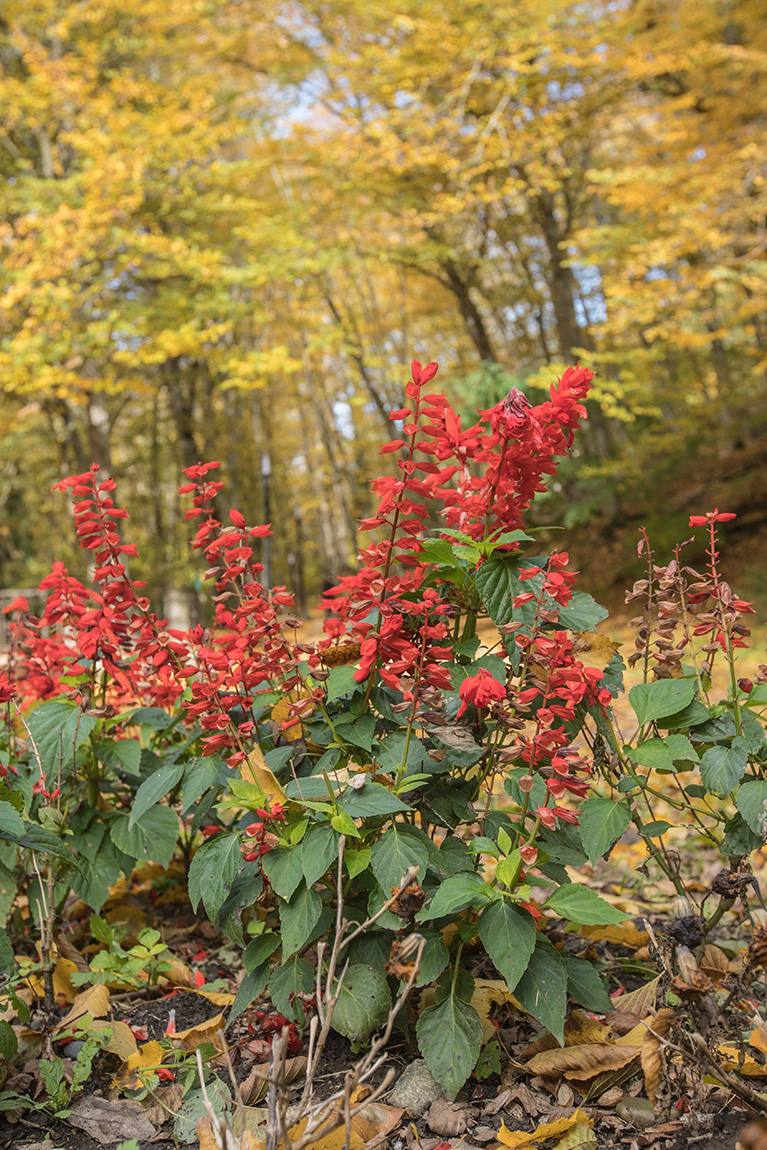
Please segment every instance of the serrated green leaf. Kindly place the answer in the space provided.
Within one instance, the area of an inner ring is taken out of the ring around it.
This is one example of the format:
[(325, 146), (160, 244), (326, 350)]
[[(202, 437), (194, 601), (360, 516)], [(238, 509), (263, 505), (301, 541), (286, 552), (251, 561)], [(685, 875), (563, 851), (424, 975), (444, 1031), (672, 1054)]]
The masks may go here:
[(201, 898), (209, 918), (215, 922), (219, 910), (229, 894), (233, 882), (242, 862), (242, 855), (239, 836), (235, 834), (223, 834), (206, 841), (197, 851), (190, 865), (188, 883), (189, 896), (193, 909), (196, 910)]
[(368, 782), (358, 790), (348, 786), (339, 797), (338, 802), (342, 809), (354, 819), (384, 815), (413, 809), (406, 804), (402, 802), (384, 786), (378, 783)]
[(416, 1030), (419, 1047), (429, 1069), (436, 1081), (440, 1083), (449, 1098), (454, 1099), (472, 1072), (480, 1052), (482, 1039), (482, 1026), (480, 1017), (476, 1009), (456, 996), (450, 995), (442, 1002), (423, 1010), (418, 1020)]
[(218, 782), (222, 765), (218, 759), (202, 757), (190, 760), (185, 767), (181, 790), (182, 813), (186, 813), (193, 805), (207, 790)]
[(580, 809), (579, 816), (581, 839), (589, 861), (593, 864), (612, 847), (625, 831), (631, 822), (630, 807), (625, 803), (617, 802), (596, 796), (587, 800)]
[(505, 901), (497, 901), (483, 910), (479, 920), (479, 933), (486, 951), (498, 971), (506, 981), (509, 991), (513, 991), (526, 969), (535, 947), (537, 931), (532, 918), (527, 912)]
[(296, 891), (289, 903), (281, 902), (279, 907), (280, 913), (282, 948), (283, 959), (288, 959), (298, 954), (308, 943), (322, 912), (322, 902), (317, 892), (304, 886)]
[(526, 1011), (546, 1028), (556, 1038), (560, 1045), (564, 1045), (564, 1025), (567, 1001), (567, 972), (562, 957), (552, 944), (544, 938), (537, 938), (536, 947), (525, 972), (515, 990), (515, 996)]
[(173, 856), (177, 844), (179, 829), (179, 820), (175, 812), (166, 806), (156, 805), (148, 810), (131, 828), (127, 816), (120, 817), (113, 822), (110, 833), (113, 842), (125, 855), (143, 862), (155, 862), (166, 867)]
[(333, 1017), (333, 1029), (355, 1043), (364, 1040), (387, 1019), (391, 1004), (391, 997), (386, 976), (381, 970), (369, 965), (354, 964), (350, 966), (342, 983)]
[(613, 1009), (613, 1003), (600, 976), (590, 962), (567, 955), (562, 956), (567, 975), (567, 988), (569, 996), (588, 1010), (603, 1012), (608, 1012)]
[(681, 711), (691, 703), (695, 695), (696, 681), (691, 679), (665, 679), (652, 682), (637, 684), (629, 692), (629, 701), (634, 710), (638, 722), (641, 727), (651, 721), (673, 715)]
[(315, 825), (309, 829), (301, 842), (301, 864), (306, 883), (309, 888), (322, 877), (331, 866), (337, 869), (339, 834), (331, 827), (327, 825)]
[(738, 810), (753, 833), (759, 836), (760, 842), (764, 841), (767, 834), (767, 780), (760, 780), (745, 781), (739, 788), (736, 799), (736, 803)]
[(354, 678), (357, 667), (348, 665), (339, 665), (331, 669), (326, 683), (327, 689), (327, 703), (332, 702), (360, 688), (360, 684)]
[(569, 883), (558, 888), (547, 900), (545, 905), (553, 910), (561, 917), (582, 925), (598, 925), (624, 922), (628, 915), (610, 904), (589, 887), (574, 883)]
[(268, 982), (269, 993), (272, 1003), (281, 1014), (293, 1022), (303, 1022), (306, 1017), (302, 1001), (295, 1002), (295, 995), (313, 991), (315, 983), (315, 971), (304, 959), (293, 959), (282, 964), (273, 970)]
[(416, 866), (420, 869), (418, 878), (422, 885), (425, 876), (429, 857), (428, 849), (416, 839), (409, 835), (400, 833), (395, 825), (391, 825), (371, 849), (370, 864), (374, 875), (384, 892), (389, 892), (392, 887), (397, 888), (409, 867)]
[(166, 797), (178, 783), (184, 773), (185, 767), (184, 763), (169, 763), (151, 774), (138, 788), (129, 819), (129, 830), (132, 830), (135, 825), (147, 811)]
[(47, 777), (52, 778), (58, 770), (60, 764), (64, 773), (71, 771), (74, 761), (74, 753), (87, 739), (96, 726), (98, 720), (93, 716), (83, 713), (77, 705), (57, 700), (52, 700), (40, 704), (29, 714), (28, 723)]
[(748, 764), (748, 754), (742, 739), (734, 738), (730, 746), (721, 744), (709, 747), (701, 757), (700, 766), (701, 780), (710, 792), (724, 798), (733, 791), (745, 774)]
[(481, 907), (493, 900), (494, 892), (482, 878), (473, 872), (462, 872), (450, 876), (442, 882), (430, 902), (419, 912), (418, 921), (428, 921), (456, 913), (469, 907)]
[(13, 949), (8, 935), (4, 927), (0, 927), (0, 973), (5, 974), (10, 974), (15, 970), (15, 965)]
[(283, 899), (289, 900), (302, 880), (304, 875), (302, 861), (302, 843), (292, 847), (278, 847), (266, 853), (262, 858), (262, 868), (274, 891)]

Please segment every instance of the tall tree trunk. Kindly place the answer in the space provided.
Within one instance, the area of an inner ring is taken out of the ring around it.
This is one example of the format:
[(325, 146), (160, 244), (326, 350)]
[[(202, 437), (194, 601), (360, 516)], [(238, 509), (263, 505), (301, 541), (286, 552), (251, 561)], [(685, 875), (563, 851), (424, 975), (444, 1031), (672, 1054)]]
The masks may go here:
[(482, 361), (498, 362), (483, 316), (472, 298), (469, 280), (460, 273), (454, 261), (449, 258), (440, 262), (446, 278), (442, 281), (455, 297), (467, 331)]
[(170, 410), (175, 424), (181, 451), (183, 469), (200, 463), (200, 452), (196, 437), (194, 413), (195, 381), (192, 376), (185, 379), (177, 358), (165, 362), (163, 366), (163, 377), (169, 401)]

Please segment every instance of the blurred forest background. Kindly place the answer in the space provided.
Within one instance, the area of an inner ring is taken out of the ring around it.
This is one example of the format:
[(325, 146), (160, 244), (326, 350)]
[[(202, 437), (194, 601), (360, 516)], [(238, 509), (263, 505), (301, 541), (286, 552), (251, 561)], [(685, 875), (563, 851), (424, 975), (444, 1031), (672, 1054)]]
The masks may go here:
[(6, 0), (0, 13), (0, 244), (0, 587), (33, 587), (57, 557), (82, 571), (62, 496), (49, 494), (52, 482), (95, 461), (115, 478), (142, 556), (132, 567), (161, 601), (173, 590), (194, 594), (194, 569), (177, 489), (183, 466), (220, 458), (228, 501), (253, 522), (273, 521), (272, 578), (308, 595), (355, 564), (355, 520), (370, 513), (369, 480), (392, 463), (376, 449), (392, 433), (387, 410), (400, 406), (411, 358), (440, 360), (439, 384), (468, 417), (519, 385), (536, 401), (566, 364), (580, 359), (599, 373), (576, 454), (535, 510), (540, 522), (560, 523), (577, 560), (610, 590), (634, 575), (636, 525), (646, 521), (666, 562), (665, 547), (689, 535), (687, 516), (719, 506), (740, 513), (730, 537), (741, 591), (767, 595), (758, 549), (767, 539), (767, 11), (760, 0), (234, 0)]

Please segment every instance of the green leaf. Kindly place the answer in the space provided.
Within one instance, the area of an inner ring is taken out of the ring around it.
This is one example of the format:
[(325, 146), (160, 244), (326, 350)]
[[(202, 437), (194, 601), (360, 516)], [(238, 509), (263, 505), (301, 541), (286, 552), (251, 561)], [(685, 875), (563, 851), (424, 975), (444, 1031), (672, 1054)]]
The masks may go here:
[(109, 742), (100, 743), (98, 748), (102, 762), (106, 765), (120, 768), (130, 775), (138, 776), (140, 772), (141, 752), (141, 747), (138, 739), (119, 739)]
[(762, 843), (767, 836), (767, 780), (749, 780), (741, 785), (737, 793), (736, 804), (738, 810), (752, 831), (759, 836)]
[(446, 968), (450, 960), (450, 955), (441, 931), (421, 929), (417, 932), (426, 940), (415, 985), (419, 987), (425, 986), (437, 979)]
[(302, 861), (302, 844), (292, 847), (278, 847), (270, 851), (262, 857), (262, 867), (264, 872), (275, 892), (283, 899), (289, 900), (304, 877)]
[(730, 746), (716, 745), (707, 749), (701, 757), (700, 768), (701, 780), (711, 793), (724, 798), (733, 791), (745, 774), (748, 764), (748, 755), (743, 738), (734, 738)]
[(227, 1021), (227, 1027), (249, 1007), (253, 1001), (259, 997), (265, 989), (269, 978), (269, 963), (264, 964), (246, 972), (239, 985)]
[(349, 665), (339, 665), (331, 669), (326, 683), (328, 692), (327, 700), (328, 704), (360, 688), (360, 684), (354, 678), (357, 667)]
[(358, 790), (348, 786), (339, 797), (339, 804), (353, 819), (389, 814), (413, 809), (407, 805), (403, 803), (384, 786), (373, 782), (368, 782)]
[(18, 839), (19, 845), (31, 850), (48, 854), (59, 859), (61, 863), (72, 866), (82, 873), (82, 861), (74, 855), (70, 847), (60, 838), (45, 828), (34, 824), (26, 824), (24, 834)]
[(676, 764), (685, 761), (697, 761), (697, 754), (691, 742), (686, 736), (679, 734), (675, 734), (660, 738), (654, 738), (644, 741), (635, 748), (629, 747), (623, 748), (633, 761), (649, 768), (667, 772), (672, 772), (676, 770)]
[(386, 975), (374, 966), (356, 964), (349, 967), (343, 980), (333, 1017), (333, 1029), (355, 1043), (364, 1040), (387, 1019), (392, 1002)]
[(319, 895), (311, 888), (304, 887), (296, 892), (289, 903), (281, 902), (280, 907), (280, 916), (283, 959), (288, 959), (299, 953), (309, 942), (313, 931), (319, 920), (322, 910), (322, 902)]
[(611, 905), (590, 888), (576, 883), (569, 883), (558, 888), (546, 901), (546, 905), (552, 909), (561, 917), (582, 925), (598, 925), (624, 922), (629, 916)]
[(168, 795), (178, 783), (184, 773), (185, 767), (184, 763), (169, 763), (151, 774), (138, 788), (129, 819), (129, 830), (132, 830), (138, 820), (152, 807)]
[(274, 1006), (280, 1013), (291, 1021), (304, 1023), (306, 1017), (302, 1001), (294, 1002), (295, 995), (313, 991), (315, 984), (315, 971), (304, 959), (294, 959), (286, 962), (273, 970), (268, 983), (269, 995)]
[(445, 1000), (422, 1011), (416, 1029), (419, 1048), (435, 1080), (440, 1083), (449, 1098), (454, 1099), (472, 1072), (480, 1052), (482, 1040), (482, 1026), (480, 1017), (476, 1009), (456, 996), (450, 994)]
[(118, 849), (131, 858), (145, 862), (155, 862), (166, 867), (175, 853), (179, 830), (179, 820), (175, 812), (166, 806), (156, 805), (148, 810), (131, 828), (127, 816), (120, 817), (113, 822), (111, 829), (111, 837)]
[(665, 679), (653, 682), (637, 684), (629, 692), (629, 702), (633, 708), (640, 726), (652, 721), (676, 714), (688, 706), (693, 700), (696, 689), (696, 682), (692, 679)]
[(681, 710), (671, 715), (665, 716), (656, 720), (658, 726), (665, 729), (698, 728), (710, 719), (710, 713), (707, 707), (697, 699), (694, 700)]
[(610, 1012), (613, 1008), (613, 1003), (600, 976), (590, 962), (567, 955), (562, 956), (567, 975), (567, 988), (569, 996), (588, 1010), (603, 1012)]
[(75, 751), (87, 740), (98, 721), (95, 717), (85, 714), (74, 704), (58, 701), (49, 701), (41, 704), (32, 711), (27, 722), (38, 750), (46, 775), (51, 778), (57, 771), (60, 763), (63, 771), (67, 773), (73, 768)]
[(0, 830), (15, 836), (22, 836), (25, 832), (27, 824), (23, 821), (15, 806), (6, 801), (0, 801)]
[(275, 932), (267, 932), (249, 941), (243, 955), (243, 963), (247, 972), (251, 973), (268, 961), (280, 944), (280, 937)]
[(650, 838), (661, 837), (673, 826), (664, 820), (657, 820), (643, 825), (639, 832), (644, 838)]
[(189, 899), (195, 911), (201, 899), (209, 918), (215, 923), (218, 912), (228, 896), (232, 885), (242, 862), (239, 836), (235, 834), (223, 834), (206, 841), (197, 851), (190, 865), (188, 881)]
[(454, 914), (469, 907), (480, 907), (494, 900), (494, 891), (481, 877), (473, 872), (462, 872), (446, 878), (438, 888), (430, 902), (419, 912), (418, 921), (427, 921)]
[(0, 926), (0, 973), (5, 974), (11, 974), (15, 969), (15, 965), (13, 949), (8, 934), (4, 928)]
[(389, 892), (392, 887), (397, 888), (409, 867), (415, 866), (419, 868), (419, 882), (423, 884), (429, 857), (426, 846), (410, 835), (400, 833), (396, 825), (391, 825), (371, 849), (370, 864), (374, 875), (384, 892)]
[(590, 862), (593, 864), (612, 847), (625, 831), (631, 822), (631, 812), (627, 804), (593, 796), (582, 805), (579, 815), (581, 838)]
[(527, 967), (530, 958), (535, 948), (537, 931), (532, 918), (527, 912), (505, 901), (497, 901), (483, 910), (479, 920), (480, 937), (487, 953), (498, 971), (506, 981), (509, 991), (513, 991)]
[(349, 848), (347, 843), (344, 858), (350, 879), (367, 869), (370, 864), (371, 852), (371, 847), (361, 847), (357, 849)]
[(301, 842), (300, 854), (303, 873), (307, 886), (310, 887), (322, 877), (331, 866), (337, 867), (339, 835), (329, 825), (316, 825), (311, 827)]
[(592, 630), (609, 615), (608, 610), (600, 604), (589, 594), (575, 590), (569, 602), (566, 606), (560, 608), (559, 619), (560, 625), (573, 631), (583, 631)]
[[(762, 844), (762, 833), (755, 833), (744, 819), (740, 812), (727, 822), (724, 829), (725, 833), (720, 845), (721, 853), (735, 858), (739, 858), (748, 855)], [(747, 786), (751, 784), (743, 784)]]
[(564, 1045), (564, 1025), (567, 1001), (567, 970), (559, 953), (549, 941), (538, 937), (535, 950), (525, 973), (515, 989), (515, 996), (526, 1011), (546, 1028), (556, 1038), (560, 1045)]
[(221, 769), (221, 763), (218, 759), (202, 757), (192, 759), (186, 764), (181, 791), (182, 813), (186, 813), (193, 805), (207, 790), (218, 782)]

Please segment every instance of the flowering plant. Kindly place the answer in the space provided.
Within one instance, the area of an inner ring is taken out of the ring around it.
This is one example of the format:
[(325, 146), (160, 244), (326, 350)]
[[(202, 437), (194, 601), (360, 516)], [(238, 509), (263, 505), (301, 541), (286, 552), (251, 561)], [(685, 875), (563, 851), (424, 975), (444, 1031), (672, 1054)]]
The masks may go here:
[[(48, 908), (47, 938), (66, 889), (61, 868), (75, 868), (70, 885), (97, 911), (116, 877), (146, 859), (167, 863), (179, 846), (187, 862), (190, 899), (246, 950), (235, 1014), (267, 990), (276, 1012), (302, 1026), (317, 980), (307, 955), (319, 940), (339, 930), (339, 891), (345, 916), (374, 924), (352, 942), (335, 1025), (356, 1042), (365, 1040), (388, 1010), (405, 935), (424, 939), (417, 987), (437, 983), (433, 1001), (419, 1012), (416, 1036), (434, 1076), (455, 1096), (481, 1054), (482, 1030), (472, 979), (461, 964), (462, 949), (481, 947), (518, 1003), (562, 1042), (568, 996), (591, 1010), (609, 1011), (611, 1002), (595, 966), (545, 937), (547, 919), (593, 925), (619, 923), (626, 915), (587, 887), (571, 882), (566, 868), (603, 855), (633, 821), (668, 874), (669, 860), (652, 822), (653, 770), (699, 760), (703, 788), (739, 787), (738, 812), (724, 827), (731, 855), (752, 849), (764, 783), (746, 684), (733, 679), (731, 731), (704, 726), (720, 719), (705, 703), (716, 653), (732, 659), (749, 605), (735, 598), (719, 574), (715, 514), (703, 518), (710, 531), (710, 570), (691, 584), (679, 561), (658, 569), (644, 538), (651, 571), (633, 594), (644, 602), (634, 663), (644, 658), (645, 682), (631, 692), (639, 734), (624, 744), (610, 711), (625, 669), (617, 653), (591, 661), (595, 628), (607, 613), (575, 584), (567, 553), (534, 554), (525, 514), (573, 443), (593, 374), (569, 367), (544, 403), (534, 406), (516, 389), (466, 429), (443, 395), (426, 391), (438, 368), (414, 362), (403, 407), (390, 413), (399, 433), (381, 452), (396, 459), (395, 472), (373, 482), (378, 508), (360, 527), (371, 539), (359, 550), (360, 569), (326, 593), (323, 638), (301, 642), (289, 592), (263, 586), (256, 548), (271, 526), (250, 526), (236, 509), (224, 526), (215, 509), (223, 487), (214, 461), (187, 468), (182, 489), (214, 594), (211, 626), (169, 630), (126, 567), (136, 550), (120, 536), (127, 513), (113, 503), (114, 483), (92, 469), (58, 485), (73, 494), (76, 535), (94, 562), (90, 589), (57, 564), (43, 586), (48, 596), (39, 621), (20, 603), (12, 604), (12, 645), (0, 695), (6, 709), (8, 746), (2, 758), (1, 833), (33, 858), (31, 904)], [(704, 659), (687, 672), (681, 661), (691, 637), (704, 636)], [(676, 742), (658, 737), (658, 726), (674, 714)], [(599, 774), (616, 791), (610, 799), (591, 792)], [(675, 612), (683, 618), (684, 641), (674, 643)], [(693, 809), (695, 792), (687, 786), (681, 809)]]

